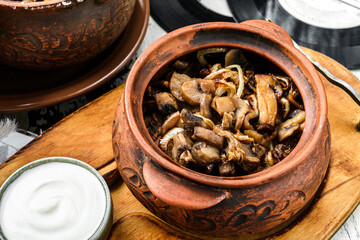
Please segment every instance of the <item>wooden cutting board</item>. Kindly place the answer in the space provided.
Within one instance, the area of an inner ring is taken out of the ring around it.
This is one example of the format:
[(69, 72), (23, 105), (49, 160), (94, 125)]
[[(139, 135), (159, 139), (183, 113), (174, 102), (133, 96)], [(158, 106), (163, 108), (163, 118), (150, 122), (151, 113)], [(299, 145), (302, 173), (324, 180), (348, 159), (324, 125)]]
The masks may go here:
[[(111, 141), (113, 116), (119, 99), (125, 87), (121, 86), (83, 107), (56, 124), (19, 151), (5, 163), (0, 166), (0, 185), (4, 182), (15, 170), (29, 162), (42, 158), (52, 156), (63, 156), (77, 158), (90, 164), (100, 172), (109, 184), (114, 205), (114, 225), (109, 239), (192, 239), (192, 238), (171, 227), (154, 216), (138, 202), (121, 180), (114, 161)], [(326, 178), (311, 206), (290, 226), (267, 239), (300, 239), (329, 239), (347, 218), (358, 204), (360, 200), (360, 132), (355, 129), (360, 120), (360, 107), (343, 91), (322, 78), (326, 89), (329, 107), (329, 119), (331, 131), (331, 160)], [(360, 82), (344, 67), (335, 61), (324, 55), (308, 49), (303, 49), (336, 76), (351, 84), (360, 93)]]

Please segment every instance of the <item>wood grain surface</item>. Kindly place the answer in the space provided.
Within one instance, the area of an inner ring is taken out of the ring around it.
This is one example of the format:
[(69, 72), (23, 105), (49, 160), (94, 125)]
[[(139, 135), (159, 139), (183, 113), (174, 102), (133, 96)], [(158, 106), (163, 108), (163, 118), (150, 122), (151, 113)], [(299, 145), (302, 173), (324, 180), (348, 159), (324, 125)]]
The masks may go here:
[[(168, 225), (155, 217), (137, 201), (119, 177), (113, 157), (111, 141), (113, 117), (117, 103), (125, 87), (121, 86), (85, 106), (67, 117), (43, 133), (0, 166), (0, 185), (4, 182), (14, 171), (25, 164), (38, 159), (51, 156), (63, 156), (76, 158), (88, 163), (94, 167), (102, 174), (109, 184), (114, 205), (114, 225), (109, 239), (190, 239), (193, 238)], [(329, 239), (347, 218), (358, 204), (360, 200), (360, 132), (355, 129), (360, 120), (360, 108), (344, 91), (328, 82), (322, 77), (327, 94), (329, 107), (329, 119), (331, 131), (331, 160), (326, 178), (309, 208), (292, 224), (287, 228), (267, 239)], [(351, 84), (356, 90), (360, 91), (360, 83), (347, 69), (335, 61), (317, 52), (307, 49), (303, 49), (336, 76)]]

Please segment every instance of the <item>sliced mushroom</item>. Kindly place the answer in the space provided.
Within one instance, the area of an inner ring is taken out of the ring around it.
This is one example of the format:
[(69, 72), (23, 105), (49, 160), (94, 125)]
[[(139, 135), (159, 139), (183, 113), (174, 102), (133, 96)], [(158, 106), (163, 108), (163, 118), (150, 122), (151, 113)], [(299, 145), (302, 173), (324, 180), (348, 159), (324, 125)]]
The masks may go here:
[(200, 88), (203, 93), (208, 93), (206, 94), (214, 95), (216, 87), (215, 89), (215, 82), (212, 80), (200, 79), (196, 79), (197, 84), (198, 83)]
[(258, 125), (257, 124), (256, 129), (260, 134), (270, 134), (274, 131), (275, 127), (268, 124), (260, 124), (262, 125)]
[(234, 136), (239, 142), (247, 144), (249, 143), (253, 143), (254, 141), (254, 139), (245, 134), (243, 134), (239, 131), (235, 134), (234, 135)]
[(220, 161), (220, 150), (217, 148), (210, 145), (205, 142), (196, 142), (193, 146), (191, 150), (191, 153), (196, 162), (199, 166), (207, 166), (208, 164), (212, 164)]
[(258, 103), (257, 98), (255, 94), (252, 94), (246, 97), (247, 101), (248, 99), (249, 104), (251, 107), (256, 113), (257, 115), (258, 113)]
[(301, 124), (304, 123), (305, 119), (305, 111), (303, 111), (299, 110), (295, 116), (287, 120), (279, 125), (278, 135), (278, 139), (280, 142), (292, 135), (299, 129)]
[(265, 80), (270, 86), (274, 92), (277, 99), (281, 99), (279, 98), (281, 97), (283, 93), (283, 89), (281, 84), (271, 75), (265, 75), (268, 77), (264, 77), (263, 80)]
[(244, 170), (249, 173), (252, 173), (260, 171), (259, 167), (260, 167), (261, 160), (259, 158), (250, 156), (246, 156), (244, 160), (241, 165)]
[(232, 49), (228, 51), (225, 56), (225, 66), (233, 65), (234, 64), (243, 65), (247, 63), (247, 61), (244, 55), (242, 50), (240, 49)]
[(267, 152), (264, 159), (265, 162), (267, 167), (270, 167), (276, 164), (282, 160), (289, 155), (292, 150), (292, 149), (289, 145), (283, 144), (277, 144), (273, 150)]
[(257, 155), (252, 151), (251, 144), (241, 144), (245, 154), (244, 160), (241, 165), (244, 170), (250, 173), (255, 171), (259, 168), (261, 161)]
[(206, 118), (211, 118), (212, 115), (211, 110), (211, 105), (212, 99), (211, 95), (207, 94), (202, 94), (201, 98), (200, 99), (200, 114)]
[(235, 118), (236, 120), (234, 129), (237, 131), (238, 129), (239, 131), (242, 126), (246, 115), (250, 109), (250, 106), (243, 100), (239, 98), (236, 98), (237, 108), (235, 112)]
[(190, 113), (190, 111), (184, 108), (181, 112), (180, 115), (181, 119), (182, 119), (184, 124), (184, 128), (188, 135), (191, 136), (193, 132), (195, 126), (199, 126), (205, 128), (210, 128), (208, 124), (204, 122), (203, 118), (196, 116), (195, 115)]
[(251, 125), (250, 120), (254, 119), (258, 117), (258, 115), (255, 111), (251, 110), (246, 114), (246, 115), (244, 119), (243, 126), (244, 129), (247, 130), (254, 130), (254, 127)]
[(273, 78), (269, 75), (266, 75), (258, 74), (254, 76), (257, 84), (256, 93), (258, 102), (259, 114), (259, 124), (268, 124), (274, 127), (276, 118), (277, 112), (277, 102), (276, 97), (274, 92), (268, 83), (268, 78)]
[(232, 112), (237, 108), (237, 100), (236, 102), (235, 98), (229, 97), (214, 97), (212, 102), (211, 106), (220, 116), (224, 116), (223, 115), (226, 111), (227, 113)]
[(182, 132), (178, 132), (173, 138), (173, 143), (174, 145), (172, 151), (172, 156), (174, 160), (178, 162), (182, 153), (187, 150), (189, 150), (192, 148), (193, 142)]
[(280, 103), (282, 107), (282, 117), (284, 120), (287, 116), (290, 110), (290, 104), (289, 102), (286, 98), (282, 97), (279, 102), (280, 102)]
[(296, 100), (299, 96), (300, 95), (299, 91), (296, 86), (294, 82), (291, 82), (291, 85), (288, 96), (287, 96), (289, 101), (297, 108), (303, 110), (304, 108), (304, 107), (301, 103)]
[(189, 62), (187, 61), (176, 60), (173, 65), (174, 68), (178, 70), (184, 70), (189, 66)]
[(215, 125), (214, 122), (210, 119), (203, 116), (199, 113), (195, 113), (194, 116), (200, 117), (204, 122), (207, 126), (207, 128), (212, 129), (216, 126)]
[(193, 158), (191, 153), (190, 150), (187, 150), (183, 152), (180, 156), (178, 161), (180, 165), (187, 166), (191, 163), (196, 163), (196, 162)]
[(271, 151), (268, 151), (265, 156), (264, 160), (266, 165), (266, 169), (267, 168), (274, 166), (277, 162), (278, 164), (278, 160), (276, 159), (274, 159), (274, 158)]
[(180, 89), (183, 83), (192, 80), (189, 76), (185, 74), (181, 74), (176, 72), (174, 72), (171, 77), (169, 85), (170, 90), (173, 95), (176, 99), (180, 101), (184, 101), (183, 97), (182, 97)]
[(268, 140), (267, 142), (263, 135), (254, 130), (245, 130), (244, 133), (255, 140), (255, 142), (256, 142), (264, 146), (266, 146), (268, 144)]
[(264, 156), (266, 152), (266, 148), (256, 143), (252, 143), (251, 148), (252, 152), (260, 159)]
[(220, 136), (213, 131), (208, 129), (196, 126), (194, 129), (194, 133), (193, 138), (199, 141), (203, 141), (211, 145), (220, 149), (222, 148), (224, 140), (224, 137)]
[(282, 87), (284, 91), (288, 89), (290, 84), (289, 84), (291, 79), (288, 77), (281, 76), (277, 75), (273, 75), (274, 78), (278, 80)]
[(153, 139), (154, 140), (156, 140), (161, 132), (161, 127), (162, 117), (159, 112), (154, 112), (144, 117), (144, 119), (145, 123), (149, 132), (149, 133)]
[(226, 111), (223, 115), (223, 116), (221, 124), (221, 128), (224, 130), (231, 130), (233, 126), (233, 122), (234, 114), (233, 112), (227, 113)]
[(180, 118), (180, 113), (177, 111), (169, 116), (165, 121), (161, 127), (161, 135), (163, 136), (168, 130), (173, 128), (177, 126), (179, 122)]
[(186, 102), (192, 105), (199, 105), (200, 103), (201, 97), (204, 93), (213, 95), (215, 91), (215, 85), (214, 81), (210, 80), (199, 79), (195, 79), (195, 80), (188, 81), (182, 84), (182, 85), (180, 89), (181, 95)]
[(222, 176), (234, 176), (236, 172), (236, 170), (234, 164), (231, 162), (223, 162), (219, 164), (219, 174)]
[(290, 154), (292, 149), (291, 148), (291, 147), (285, 144), (277, 144), (272, 151), (273, 156), (280, 161), (282, 160)]
[(219, 129), (220, 128), (214, 128), (214, 132), (221, 136), (225, 137), (226, 141), (225, 147), (223, 150), (224, 153), (221, 156), (221, 160), (224, 162), (233, 162), (239, 164), (243, 161), (244, 155), (245, 154), (239, 141), (237, 141), (233, 134), (231, 132)]
[(178, 111), (178, 105), (176, 100), (172, 94), (167, 92), (163, 92), (155, 95), (155, 100), (158, 108), (161, 113), (166, 116)]

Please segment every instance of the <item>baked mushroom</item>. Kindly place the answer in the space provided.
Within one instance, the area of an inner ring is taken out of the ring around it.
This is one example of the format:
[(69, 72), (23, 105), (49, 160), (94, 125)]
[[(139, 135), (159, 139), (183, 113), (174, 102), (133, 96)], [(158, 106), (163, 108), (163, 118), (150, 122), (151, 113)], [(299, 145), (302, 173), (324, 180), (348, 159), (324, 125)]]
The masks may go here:
[(234, 176), (236, 173), (235, 165), (231, 162), (221, 162), (219, 166), (219, 174), (222, 176)]
[(268, 82), (270, 77), (271, 79), (273, 78), (269, 75), (268, 75), (259, 74), (255, 75), (256, 85), (257, 83), (256, 91), (257, 101), (258, 99), (259, 118), (258, 120), (259, 124), (268, 124), (272, 126), (274, 126), (277, 113), (277, 102), (275, 94)]
[(169, 84), (169, 87), (172, 94), (176, 99), (180, 101), (184, 101), (184, 100), (181, 94), (180, 89), (183, 83), (193, 80), (189, 76), (185, 74), (181, 74), (176, 72), (174, 72), (171, 77)]
[(161, 135), (164, 135), (168, 130), (173, 128), (177, 126), (180, 119), (180, 113), (177, 111), (169, 116), (165, 121), (161, 127)]
[(223, 137), (227, 140), (226, 141), (225, 147), (221, 156), (221, 160), (224, 162), (231, 162), (239, 164), (241, 163), (244, 157), (244, 152), (241, 145), (239, 141), (237, 141), (233, 134), (229, 131), (222, 130), (218, 128), (214, 128), (214, 132)]
[(248, 62), (247, 61), (242, 50), (240, 49), (232, 49), (228, 51), (225, 56), (225, 66), (233, 65), (236, 64), (240, 65), (244, 65)]
[(289, 119), (284, 122), (280, 123), (278, 133), (278, 139), (280, 142), (294, 134), (296, 131), (300, 129), (300, 125), (305, 122), (305, 111), (299, 110), (298, 109), (295, 116)]
[(231, 97), (214, 97), (212, 102), (211, 107), (221, 116), (223, 116), (225, 112), (229, 113), (234, 111), (237, 107), (237, 102), (235, 98)]
[(202, 127), (195, 126), (194, 129), (194, 131), (193, 138), (199, 141), (203, 141), (219, 149), (221, 149), (223, 145), (224, 139), (224, 137), (220, 136), (213, 131)]
[(185, 150), (180, 156), (178, 161), (180, 165), (187, 166), (192, 163), (192, 164), (196, 164), (196, 162), (193, 158), (191, 153), (190, 150)]
[(178, 111), (178, 105), (176, 100), (172, 94), (167, 92), (163, 92), (155, 95), (155, 100), (158, 108), (161, 113), (166, 116)]
[(290, 89), (288, 95), (288, 100), (297, 108), (303, 110), (304, 108), (302, 104), (303, 103), (298, 102), (297, 99), (299, 96), (300, 95), (299, 90), (298, 90), (293, 82), (291, 82), (290, 87)]
[(279, 102), (281, 104), (282, 108), (282, 117), (284, 120), (287, 116), (290, 110), (290, 103), (286, 98), (282, 97)]
[(205, 128), (209, 128), (209, 125), (205, 123), (204, 119), (191, 113), (190, 112), (190, 111), (186, 109), (182, 109), (180, 116), (183, 121), (185, 131), (189, 134), (192, 135), (192, 134), (194, 130), (195, 126), (199, 126)]
[(195, 79), (195, 80), (188, 81), (182, 84), (180, 90), (182, 98), (188, 103), (192, 105), (198, 105), (200, 104), (201, 96), (204, 94), (208, 94), (213, 95), (215, 91), (215, 85), (214, 81), (210, 80), (199, 79)]
[(243, 161), (241, 165), (244, 170), (249, 173), (251, 173), (256, 171), (259, 169), (261, 162), (260, 158), (253, 152), (250, 144), (242, 144), (243, 149), (245, 153), (245, 156)]
[(198, 165), (204, 167), (210, 164), (212, 164), (220, 161), (220, 153), (219, 149), (210, 145), (205, 142), (197, 142), (192, 146), (191, 153), (192, 155)]
[(228, 113), (226, 111), (223, 115), (222, 121), (221, 124), (221, 128), (224, 130), (231, 130), (233, 126), (234, 113), (232, 112)]
[(249, 122), (253, 119), (257, 118), (258, 116), (258, 115), (255, 111), (251, 109), (246, 115), (244, 119), (243, 126), (244, 129), (247, 130), (254, 130), (254, 128), (252, 124)]
[(236, 120), (234, 129), (237, 131), (241, 128), (245, 119), (246, 114), (249, 112), (250, 108), (248, 104), (243, 100), (239, 98), (236, 98), (237, 107), (235, 113), (235, 120)]
[(200, 114), (206, 118), (211, 118), (212, 116), (211, 109), (211, 105), (212, 99), (211, 95), (207, 94), (202, 94), (200, 98)]
[(183, 152), (192, 148), (193, 142), (182, 132), (178, 132), (173, 138), (173, 143), (172, 156), (175, 161), (179, 162), (180, 157)]

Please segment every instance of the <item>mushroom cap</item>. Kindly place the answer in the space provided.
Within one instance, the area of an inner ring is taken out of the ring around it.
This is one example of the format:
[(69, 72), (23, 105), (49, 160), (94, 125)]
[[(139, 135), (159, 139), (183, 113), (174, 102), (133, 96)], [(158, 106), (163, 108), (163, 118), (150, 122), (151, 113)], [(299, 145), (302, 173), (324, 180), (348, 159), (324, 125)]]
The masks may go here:
[(234, 111), (237, 107), (237, 104), (234, 98), (232, 97), (214, 97), (212, 102), (211, 107), (221, 116), (223, 116), (225, 112), (229, 113)]
[(202, 166), (206, 166), (210, 164), (215, 163), (220, 161), (220, 150), (217, 148), (210, 145), (205, 142), (196, 142), (193, 146), (191, 150), (192, 155), (198, 165)]
[(201, 96), (204, 94), (208, 94), (213, 95), (215, 91), (215, 83), (213, 80), (195, 79), (194, 80), (188, 81), (183, 83), (180, 89), (181, 95), (184, 100), (188, 103), (192, 105), (199, 105), (201, 101)]
[(220, 136), (213, 131), (205, 128), (196, 126), (194, 129), (194, 133), (193, 138), (194, 138), (199, 141), (204, 141), (209, 144), (220, 149), (222, 148), (224, 140), (224, 137)]
[(180, 101), (184, 101), (184, 100), (181, 94), (180, 89), (183, 83), (189, 81), (191, 81), (191, 77), (185, 74), (182, 74), (175, 72), (174, 71), (170, 79), (169, 87), (171, 92), (176, 99)]
[(167, 92), (162, 92), (155, 95), (155, 100), (158, 108), (161, 113), (166, 116), (171, 114), (177, 111), (178, 109), (178, 105), (176, 100), (172, 94)]

